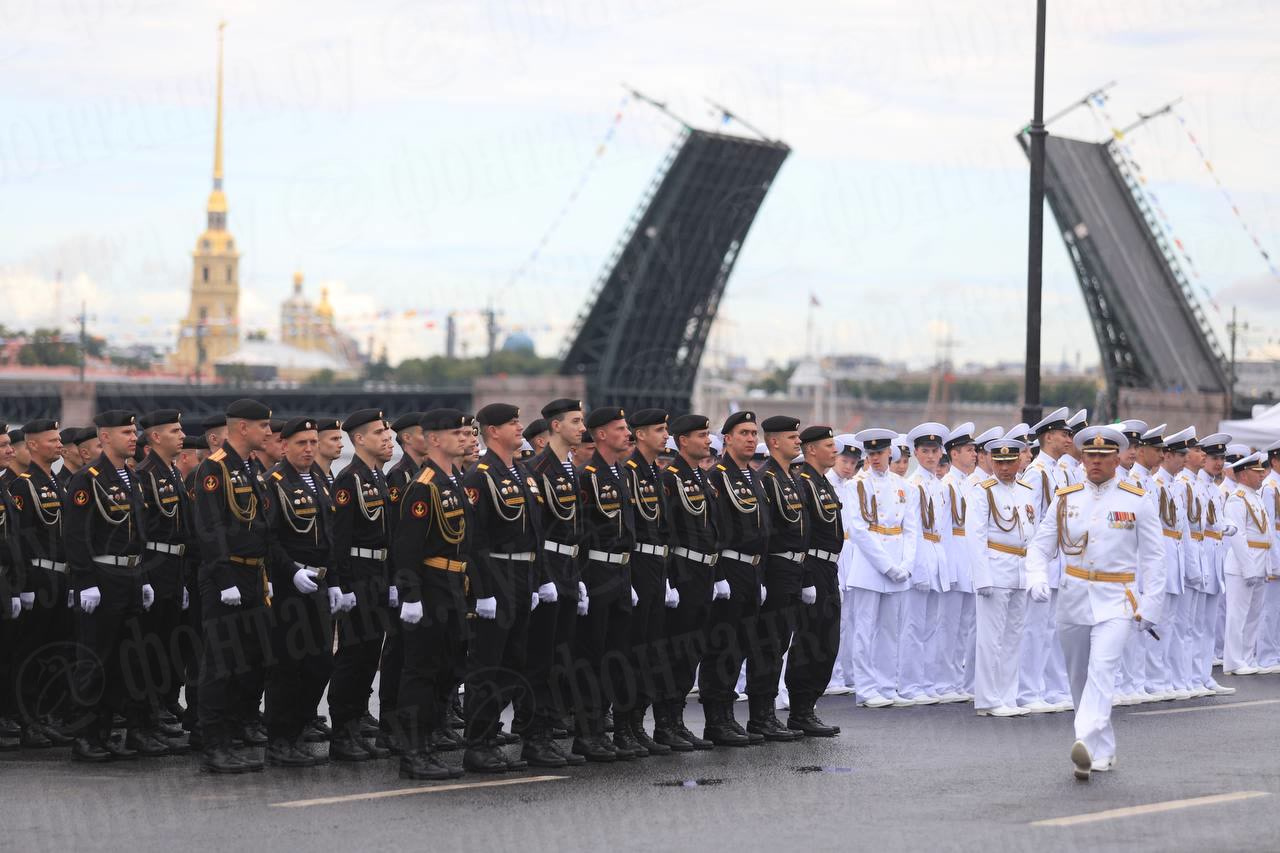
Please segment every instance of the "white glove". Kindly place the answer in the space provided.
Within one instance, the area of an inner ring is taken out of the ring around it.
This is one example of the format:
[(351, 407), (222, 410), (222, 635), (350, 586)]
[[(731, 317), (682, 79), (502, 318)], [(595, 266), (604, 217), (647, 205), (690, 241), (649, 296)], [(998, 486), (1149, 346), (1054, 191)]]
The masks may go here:
[(317, 591), (318, 587), (316, 580), (318, 576), (316, 572), (300, 568), (293, 574), (293, 584), (298, 591), (303, 594), (309, 594)]
[(342, 593), (341, 611), (348, 612), (354, 609), (358, 602), (355, 592)]
[(12, 597), (11, 602), (11, 619), (18, 619), (22, 609), (22, 602), (20, 597)]
[(680, 596), (678, 590), (672, 587), (669, 581), (666, 581), (665, 606), (668, 608), (675, 608), (679, 606), (680, 600)]
[(421, 602), (407, 602), (401, 605), (400, 614), (401, 620), (407, 624), (416, 624), (423, 618), (423, 607)]
[(984, 597), (991, 597), (993, 593), (993, 587), (989, 586), (983, 586), (985, 587), (980, 587), (975, 590), (977, 595)]
[(1050, 589), (1047, 583), (1040, 582), (1032, 585), (1029, 589), (1030, 598), (1037, 603), (1044, 603), (1049, 601), (1050, 597)]
[(930, 590), (930, 583), (926, 580), (913, 584), (913, 589), (917, 591), (926, 592)]
[(1225, 523), (1221, 531), (1224, 537), (1228, 537), (1235, 536), (1238, 532), (1238, 527), (1232, 523)]
[(730, 584), (726, 579), (721, 581), (716, 581), (713, 586), (713, 600), (725, 599), (729, 599), (731, 594)]
[(766, 602), (767, 598), (767, 588), (762, 583), (760, 586), (759, 604), (762, 605)]
[(558, 600), (558, 592), (554, 582), (547, 582), (538, 587), (537, 596), (542, 602), (549, 603), (556, 603)]
[(491, 620), (496, 619), (496, 610), (497, 606), (496, 597), (487, 597), (489, 598), (478, 599), (476, 603), (476, 612), (478, 617), (482, 619)]
[(530, 611), (535, 610), (539, 603), (539, 596), (537, 592), (533, 592), (531, 595), (531, 602)]
[(327, 594), (329, 606), (331, 615), (335, 614), (341, 609), (343, 601), (343, 594), (339, 587), (327, 587)]
[(231, 606), (239, 606), (241, 603), (241, 596), (237, 586), (233, 586), (220, 591), (220, 599), (222, 603)]
[(394, 608), (400, 606), (398, 588), (394, 585), (388, 586), (388, 603), (389, 607)]
[(80, 591), (80, 600), (81, 610), (86, 614), (92, 614), (101, 601), (100, 589), (96, 586)]
[(190, 599), (189, 590), (184, 586), (182, 590), (182, 603), (181, 608), (185, 610), (189, 609), (190, 603)]
[(1245, 579), (1246, 586), (1251, 588), (1259, 586), (1263, 584), (1265, 579), (1261, 575), (1256, 577), (1250, 577)]
[(584, 616), (588, 614), (589, 608), (589, 598), (586, 587), (584, 582), (579, 582), (579, 597), (577, 607), (577, 616)]
[(149, 610), (154, 603), (155, 597), (153, 587), (148, 583), (141, 586), (142, 602), (144, 610)]
[(631, 587), (631, 599), (633, 607), (637, 606), (639, 601), (639, 596), (634, 587)]
[(266, 586), (266, 596), (269, 598), (274, 598), (273, 585), (270, 581), (267, 581)]
[(816, 603), (816, 586), (803, 587), (801, 591), (801, 599), (803, 604), (810, 605)]
[(1134, 620), (1135, 628), (1141, 633), (1155, 627), (1155, 623), (1143, 618)]
[(887, 571), (886, 575), (891, 582), (898, 583), (902, 583), (909, 579), (910, 573), (906, 570), (900, 567), (894, 566)]
[(76, 594), (74, 589), (69, 589), (67, 595), (67, 608), (70, 609), (74, 608), (75, 602), (75, 596)]
[(35, 592), (21, 592), (18, 597), (20, 603), (21, 609), (29, 611), (34, 607), (35, 597)]

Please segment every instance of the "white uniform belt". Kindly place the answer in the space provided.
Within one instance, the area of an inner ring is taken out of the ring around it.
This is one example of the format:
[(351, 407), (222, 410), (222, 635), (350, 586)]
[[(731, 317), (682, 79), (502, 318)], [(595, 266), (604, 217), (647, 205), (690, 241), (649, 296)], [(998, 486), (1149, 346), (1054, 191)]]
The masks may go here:
[(579, 545), (569, 545), (547, 540), (543, 546), (545, 550), (565, 555), (571, 557), (576, 557), (579, 551)]
[(327, 572), (327, 568), (322, 566), (314, 566), (302, 564), (296, 564), (300, 569), (314, 573), (319, 576), (324, 576)]
[(146, 543), (146, 548), (153, 551), (178, 556), (182, 556), (185, 551), (185, 544), (173, 544), (161, 542), (149, 542)]
[(31, 565), (36, 567), (53, 571), (56, 573), (67, 573), (67, 564), (64, 562), (59, 562), (41, 558), (38, 558), (31, 561)]
[(670, 552), (676, 556), (684, 558), (691, 561), (707, 565), (714, 565), (720, 555), (714, 554), (708, 554), (681, 547), (676, 547)]
[(138, 564), (139, 560), (139, 555), (116, 556), (117, 555), (95, 555), (91, 558), (96, 563), (121, 567), (132, 568)]
[(374, 549), (368, 548), (352, 547), (350, 550), (350, 556), (359, 558), (377, 560), (384, 560), (387, 555), (387, 549)]
[(828, 562), (837, 562), (839, 557), (839, 553), (827, 551), (819, 549), (809, 549), (807, 555)]
[(768, 556), (781, 558), (792, 562), (799, 563), (805, 558), (805, 552), (801, 551), (796, 551), (794, 552), (778, 552), (772, 553)]
[(490, 555), (492, 558), (526, 562), (533, 562), (536, 556), (534, 552), (520, 552), (516, 553), (493, 553)]
[(633, 549), (634, 552), (643, 554), (666, 557), (667, 553), (667, 546), (646, 544), (642, 543), (637, 543)]
[(748, 564), (754, 566), (759, 564), (761, 557), (757, 555), (746, 554), (733, 550), (725, 549), (720, 554), (721, 559), (728, 559)]
[(629, 562), (630, 556), (629, 552), (615, 553), (599, 550), (591, 549), (587, 552), (589, 560), (604, 563), (625, 565)]

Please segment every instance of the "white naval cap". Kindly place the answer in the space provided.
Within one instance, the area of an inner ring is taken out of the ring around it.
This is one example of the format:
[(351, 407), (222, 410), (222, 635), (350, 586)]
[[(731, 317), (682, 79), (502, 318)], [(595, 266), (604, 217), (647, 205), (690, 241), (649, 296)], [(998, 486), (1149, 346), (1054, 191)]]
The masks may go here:
[(1073, 441), (1077, 449), (1086, 454), (1111, 454), (1128, 448), (1129, 444), (1128, 438), (1119, 430), (1111, 426), (1100, 425), (1082, 428), (1075, 436)]
[(1263, 447), (1263, 452), (1267, 453), (1270, 458), (1273, 458), (1280, 454), (1280, 439), (1264, 448)]
[(930, 445), (941, 445), (947, 436), (949, 431), (945, 425), (934, 422), (927, 422), (918, 425), (911, 429), (906, 436), (907, 441), (911, 446)]
[(1088, 409), (1081, 409), (1068, 419), (1066, 425), (1073, 435), (1080, 430), (1088, 426)]
[(673, 453), (678, 451), (675, 441), (675, 438), (672, 436), (668, 436), (665, 443), (665, 448)]
[(1053, 429), (1067, 429), (1067, 420), (1070, 414), (1069, 410), (1065, 407), (1060, 407), (1029, 428), (1032, 434), (1039, 435)]
[(978, 447), (979, 450), (988, 450), (987, 445), (992, 441), (1004, 437), (1004, 431), (1000, 426), (994, 426), (976, 436), (974, 442)]
[(1144, 446), (1149, 446), (1158, 447), (1163, 444), (1164, 439), (1164, 435), (1167, 425), (1163, 423), (1155, 427), (1151, 428), (1144, 432), (1140, 440), (1140, 444)]
[(906, 434), (896, 434), (894, 440), (894, 445), (906, 449), (910, 449), (910, 442)]
[(861, 443), (857, 439), (855, 435), (850, 433), (836, 435), (835, 439), (839, 453), (844, 453), (850, 455), (859, 455), (863, 453), (864, 449)]
[(519, 448), (519, 452), (526, 452), (533, 453), (533, 448), (527, 440), (523, 440)]
[(971, 422), (965, 422), (954, 427), (945, 435), (944, 448), (949, 451), (956, 447), (972, 443), (974, 443), (974, 437), (975, 425)]
[(718, 455), (722, 455), (724, 448), (722, 436), (713, 433), (709, 435), (712, 452)]
[(1132, 445), (1139, 442), (1145, 432), (1149, 429), (1149, 425), (1145, 421), (1138, 419), (1126, 419), (1116, 426), (1126, 435)]
[(1226, 456), (1229, 462), (1234, 458), (1238, 458), (1248, 456), (1252, 451), (1248, 445), (1241, 443), (1229, 443), (1226, 448)]
[(760, 458), (765, 458), (769, 456), (769, 453), (766, 445), (763, 441), (756, 445), (754, 456)]
[(994, 461), (1018, 461), (1022, 452), (1027, 446), (1025, 442), (1016, 438), (998, 437), (989, 441), (986, 446), (987, 451), (990, 452)]
[(1194, 426), (1182, 430), (1172, 435), (1165, 438), (1163, 442), (1163, 449), (1174, 452), (1184, 452), (1195, 443), (1196, 433)]
[(1259, 451), (1247, 455), (1227, 465), (1234, 470), (1239, 470), (1251, 468), (1265, 470), (1267, 456), (1265, 452)]
[(1231, 436), (1226, 433), (1214, 433), (1199, 440), (1198, 445), (1207, 455), (1214, 456), (1221, 456), (1225, 455), (1228, 445), (1231, 441)]
[(862, 430), (855, 434), (854, 440), (862, 445), (865, 452), (870, 453), (885, 450), (896, 443), (897, 434), (891, 430), (880, 428), (870, 428)]
[(899, 462), (903, 457), (903, 447), (895, 444), (890, 449), (890, 462)]
[(1030, 429), (1026, 423), (1019, 423), (1008, 430), (1003, 437), (1021, 440), (1025, 441), (1030, 433)]

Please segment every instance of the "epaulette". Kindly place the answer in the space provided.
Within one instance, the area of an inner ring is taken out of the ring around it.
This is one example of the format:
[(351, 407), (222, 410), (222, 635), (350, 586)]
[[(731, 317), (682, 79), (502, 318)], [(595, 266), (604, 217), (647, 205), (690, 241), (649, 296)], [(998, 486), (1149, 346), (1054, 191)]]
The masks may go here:
[(1019, 480), (1018, 479), (1017, 484), (1029, 490), (1034, 490), (1032, 486), (1023, 481)]
[(271, 474), (272, 478), (280, 482), (283, 478), (283, 475), (277, 471), (272, 471)]
[(628, 459), (625, 464), (630, 468), (635, 469), (638, 467), (634, 460)]
[(1245, 494), (1244, 490), (1240, 489), (1235, 492), (1236, 497), (1245, 498)]
[(596, 467), (589, 465), (584, 466), (584, 468), (587, 472), (594, 473), (596, 472)]
[[(89, 466), (88, 469), (89, 473), (93, 476), (99, 476), (99, 471), (93, 466)], [(24, 474), (21, 476), (28, 476), (30, 475)]]
[(1060, 497), (1083, 489), (1084, 487), (1082, 483), (1078, 483), (1073, 485), (1057, 489), (1054, 495)]
[[(1145, 490), (1138, 486), (1125, 482), (1119, 483), (1119, 488), (1125, 491), (1140, 497), (1145, 496)], [(1078, 487), (1082, 487), (1082, 485), (1078, 483)]]
[(226, 458), (226, 453), (224, 449), (220, 448), (208, 457), (209, 460), (217, 462), (221, 461)]
[(716, 467), (716, 468), (721, 471), (726, 471), (727, 473), (727, 468), (722, 464), (717, 462)]
[(811, 479), (810, 475), (804, 472), (800, 472), (800, 476), (803, 478), (807, 479)]
[(678, 474), (679, 470), (674, 466), (667, 466), (667, 470), (670, 472)]
[(479, 471), (484, 471), (488, 470), (489, 466), (485, 463), (478, 463), (476, 467)]
[(981, 488), (987, 489), (993, 486), (998, 482), (998, 478), (993, 477), (983, 481), (979, 484)]
[(423, 485), (430, 483), (435, 474), (434, 469), (425, 466), (421, 473), (416, 477), (416, 482)]
[[(30, 474), (25, 472), (22, 473), (18, 475), (21, 479), (22, 478), (30, 479)], [(94, 470), (91, 467), (90, 470)]]

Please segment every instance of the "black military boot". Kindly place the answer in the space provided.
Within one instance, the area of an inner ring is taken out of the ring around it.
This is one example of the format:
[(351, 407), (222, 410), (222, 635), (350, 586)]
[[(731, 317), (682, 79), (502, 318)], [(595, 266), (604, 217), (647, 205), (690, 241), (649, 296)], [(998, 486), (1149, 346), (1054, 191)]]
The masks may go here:
[(746, 727), (748, 732), (762, 736), (765, 740), (777, 742), (793, 742), (803, 739), (803, 733), (785, 728), (777, 718), (774, 709), (774, 703), (772, 698), (764, 697), (758, 698), (752, 696), (749, 700), (750, 708), (750, 718)]
[(376, 737), (380, 730), (380, 721), (368, 713), (364, 713), (358, 721), (359, 735), (364, 738), (372, 738)]
[(674, 717), (669, 704), (664, 702), (654, 704), (654, 713), (655, 725), (652, 739), (659, 748), (665, 746), (669, 752), (691, 752), (694, 748), (692, 744), (679, 734), (675, 727)]
[(632, 712), (631, 721), (631, 731), (638, 744), (646, 750), (649, 755), (660, 756), (670, 755), (673, 751), (671, 747), (657, 742), (649, 736), (644, 727), (644, 721), (647, 708), (641, 707)]
[(606, 737), (600, 720), (587, 720), (582, 715), (578, 715), (579, 736), (575, 739), (572, 745), (572, 752), (582, 756), (589, 762), (598, 762), (607, 763), (616, 761), (620, 757), (616, 750)]
[(521, 752), (522, 759), (526, 761), (529, 766), (537, 767), (560, 768), (568, 766), (568, 762), (554, 747), (552, 742), (543, 728), (540, 721), (535, 719), (526, 726), (523, 733), (523, 746)]
[(332, 736), (332, 731), (325, 721), (321, 718), (317, 717), (307, 723), (304, 728), (303, 737), (306, 742), (313, 743), (329, 741)]
[(452, 698), (448, 706), (446, 713), (445, 725), (456, 730), (465, 729), (465, 722), (463, 718), (463, 708), (461, 698), (456, 692)]
[(685, 707), (684, 700), (678, 700), (672, 705), (673, 725), (673, 731), (691, 745), (694, 750), (709, 750), (713, 748), (713, 743), (709, 740), (696, 735), (685, 725), (684, 714)]
[(613, 744), (619, 760), (627, 760), (634, 758), (648, 757), (648, 751), (642, 747), (636, 739), (631, 727), (631, 713), (624, 710), (618, 710), (614, 716)]
[(726, 703), (704, 704), (706, 723), (704, 730), (704, 738), (710, 741), (716, 746), (746, 746), (750, 744), (750, 739), (745, 732), (739, 733), (732, 720), (732, 706)]
[(138, 752), (124, 743), (118, 743), (109, 736), (102, 738), (101, 743), (106, 750), (111, 754), (113, 760), (132, 760), (138, 757)]
[(840, 734), (840, 727), (825, 724), (817, 715), (812, 707), (797, 707), (793, 705), (787, 723), (787, 728), (811, 737), (834, 737)]
[(239, 736), (246, 746), (265, 746), (268, 742), (268, 737), (265, 727), (260, 720), (251, 720), (244, 725)]
[(297, 745), (283, 738), (278, 738), (269, 744), (266, 751), (266, 761), (273, 766), (289, 767), (294, 768), (314, 766), (315, 760), (311, 755), (300, 750)]
[(431, 748), (434, 752), (448, 752), (460, 750), (463, 746), (463, 740), (451, 727), (443, 726), (430, 733), (428, 740)]
[(248, 765), (232, 752), (226, 744), (220, 744), (206, 749), (200, 769), (204, 772), (220, 774), (241, 774), (249, 771)]
[(384, 725), (374, 740), (375, 747), (387, 750), (392, 755), (402, 755), (406, 752), (402, 738), (398, 733), (393, 731)]
[(508, 769), (507, 762), (491, 740), (485, 743), (468, 746), (463, 757), (463, 767), (468, 771), (486, 773), (505, 773)]
[(56, 747), (68, 746), (72, 744), (75, 738), (62, 732), (62, 722), (47, 716), (42, 719), (38, 725), (40, 732)]
[(329, 757), (336, 761), (359, 762), (370, 760), (372, 757), (364, 742), (359, 736), (359, 723), (353, 723), (344, 727), (339, 731), (334, 733), (329, 749)]
[(436, 757), (434, 753), (429, 750), (413, 750), (405, 752), (401, 755), (399, 767), (399, 776), (403, 779), (442, 781), (452, 778), (456, 778), (453, 771)]
[(83, 737), (75, 739), (71, 751), (72, 760), (87, 762), (98, 763), (110, 761), (112, 756), (101, 744)]
[(27, 749), (42, 749), (51, 748), (53, 745), (52, 741), (43, 733), (42, 728), (38, 723), (33, 723), (22, 728), (20, 740), (22, 748)]
[(167, 744), (160, 741), (148, 731), (130, 728), (125, 738), (125, 746), (134, 751), (141, 757), (147, 758), (164, 756), (170, 753)]

